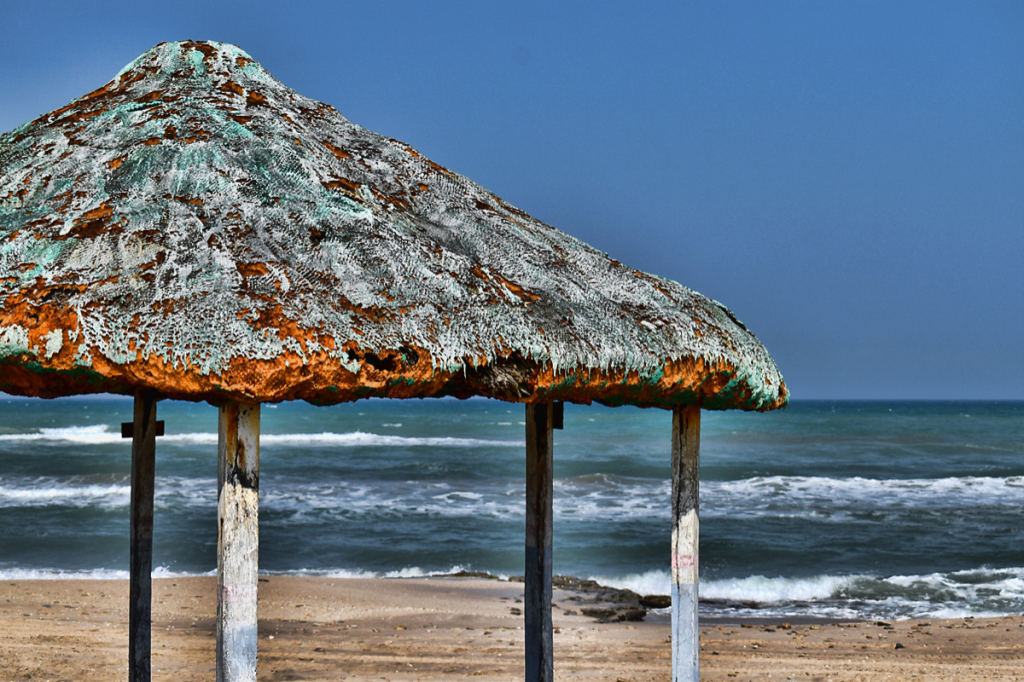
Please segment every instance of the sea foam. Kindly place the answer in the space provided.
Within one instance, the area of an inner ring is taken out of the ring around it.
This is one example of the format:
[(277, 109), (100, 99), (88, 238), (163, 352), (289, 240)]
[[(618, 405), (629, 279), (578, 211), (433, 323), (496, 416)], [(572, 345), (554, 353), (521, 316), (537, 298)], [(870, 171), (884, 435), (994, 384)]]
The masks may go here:
[[(122, 570), (101, 568), (88, 570), (69, 570), (46, 568), (0, 568), (0, 580), (6, 581), (27, 580), (125, 580), (129, 579), (129, 570)], [(216, 576), (216, 569), (202, 573), (173, 571), (166, 567), (160, 566), (153, 569), (152, 576), (155, 579), (212, 576)]]
[[(356, 431), (344, 433), (334, 433), (330, 432), (282, 434), (265, 433), (260, 435), (260, 445), (312, 446), (333, 447), (455, 447), (462, 448), (485, 447), (524, 447), (522, 440), (494, 440), (448, 437), (406, 437), (368, 433)], [(106, 445), (123, 442), (120, 431), (112, 431), (106, 424), (57, 428), (40, 428), (36, 432), (15, 434), (0, 434), (0, 442), (33, 441), (63, 441), (86, 445)], [(216, 445), (218, 441), (217, 433), (169, 433), (159, 439), (161, 444)]]
[[(1024, 568), (989, 568), (921, 575), (876, 576), (870, 575), (820, 575), (797, 578), (756, 575), (738, 578), (701, 579), (699, 589), (702, 611), (707, 615), (726, 615), (758, 617), (903, 618), (946, 618), (998, 616), (1019, 613), (1024, 609)], [(670, 594), (670, 573), (664, 570), (655, 570), (620, 576), (594, 575), (590, 577), (607, 586), (632, 590), (640, 594)]]

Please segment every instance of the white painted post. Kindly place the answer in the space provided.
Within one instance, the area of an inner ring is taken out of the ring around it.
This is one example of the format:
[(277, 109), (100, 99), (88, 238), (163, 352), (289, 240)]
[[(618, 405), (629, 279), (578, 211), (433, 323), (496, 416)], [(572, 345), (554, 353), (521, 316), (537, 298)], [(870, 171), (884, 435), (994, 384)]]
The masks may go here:
[(695, 406), (675, 408), (673, 412), (672, 451), (672, 515), (673, 521), (671, 558), (672, 574), (672, 682), (699, 682), (698, 580), (699, 498), (699, 464), (700, 408)]
[(230, 403), (219, 408), (218, 473), (218, 603), (216, 676), (217, 682), (256, 682), (257, 661), (258, 512), (260, 406)]
[(526, 404), (526, 555), (524, 585), (525, 682), (553, 682), (553, 631), (551, 615), (552, 589), (553, 419), (553, 404), (549, 402), (538, 405)]
[(156, 406), (156, 395), (149, 392), (139, 391), (135, 393), (132, 429), (131, 488), (130, 501), (130, 569), (129, 602), (129, 682), (149, 682), (151, 678), (152, 549), (155, 470)]

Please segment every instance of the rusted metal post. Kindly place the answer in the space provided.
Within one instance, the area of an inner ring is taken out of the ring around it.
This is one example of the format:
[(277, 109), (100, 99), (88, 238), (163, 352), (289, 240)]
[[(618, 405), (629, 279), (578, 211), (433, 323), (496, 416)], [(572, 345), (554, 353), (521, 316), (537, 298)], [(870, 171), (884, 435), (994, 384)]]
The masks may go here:
[(526, 405), (526, 484), (525, 593), (524, 597), (525, 615), (525, 682), (553, 682), (553, 632), (551, 614), (552, 590), (553, 421), (553, 404)]
[(129, 682), (149, 682), (151, 678), (152, 559), (156, 421), (156, 395), (150, 392), (136, 391), (132, 427), (131, 486), (130, 505), (130, 568), (129, 603)]
[(675, 407), (673, 414), (672, 445), (672, 515), (673, 521), (671, 558), (672, 574), (672, 613), (671, 617), (673, 682), (699, 682), (698, 579), (699, 501), (699, 463), (700, 407)]
[(218, 682), (255, 682), (257, 662), (258, 511), (260, 406), (229, 403), (219, 409), (218, 470), (218, 599), (216, 677)]

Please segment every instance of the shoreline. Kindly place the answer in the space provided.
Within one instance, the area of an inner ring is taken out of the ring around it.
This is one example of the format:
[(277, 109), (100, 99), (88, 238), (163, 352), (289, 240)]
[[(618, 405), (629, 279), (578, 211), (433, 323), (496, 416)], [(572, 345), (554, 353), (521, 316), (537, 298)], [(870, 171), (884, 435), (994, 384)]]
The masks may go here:
[[(751, 600), (702, 597), (700, 622), (725, 625), (742, 623), (767, 624), (782, 622), (805, 625), (840, 623), (917, 620), (950, 620), (1009, 617), (1018, 613), (971, 612), (966, 609), (946, 615), (861, 614), (839, 615), (808, 612), (774, 612), (771, 605), (763, 605)], [(669, 595), (639, 593), (627, 587), (618, 587), (597, 582), (603, 578), (584, 578), (555, 574), (552, 585), (577, 593), (573, 600), (581, 604), (628, 608), (638, 607), (647, 613), (641, 615), (647, 618), (668, 617)], [(499, 582), (522, 583), (523, 575), (509, 575), (462, 569), (456, 565), (457, 571), (417, 572), (396, 571), (381, 573), (366, 571), (269, 571), (260, 573), (260, 583), (271, 579), (307, 579), (337, 581), (358, 580), (400, 581), (463, 579), (481, 579)], [(128, 582), (128, 571), (109, 569), (70, 571), (54, 569), (0, 570), (0, 583), (68, 581)], [(201, 573), (175, 573), (157, 567), (153, 572), (152, 581), (166, 580), (215, 579), (216, 569)], [(599, 622), (610, 622), (595, 615), (590, 616)], [(813, 602), (800, 601), (805, 605)], [(633, 620), (625, 618), (611, 620)]]
[[(476, 577), (378, 578), (335, 578), (264, 575), (259, 585), (259, 668), (261, 680), (479, 680), (520, 680), (523, 666), (522, 583)], [(805, 624), (797, 619), (701, 619), (701, 679), (731, 681), (775, 679), (838, 680), (1024, 680), (1024, 618), (1013, 617), (877, 622), (825, 621)], [(69, 679), (98, 682), (122, 677), (127, 667), (127, 580), (46, 580), (0, 581), (0, 680)], [(671, 654), (667, 613), (654, 613), (644, 620), (601, 623), (579, 613), (578, 590), (554, 588), (555, 664), (559, 680), (620, 680), (642, 682), (668, 679)], [(216, 577), (156, 578), (153, 582), (153, 680), (206, 680), (213, 671), (215, 654)]]

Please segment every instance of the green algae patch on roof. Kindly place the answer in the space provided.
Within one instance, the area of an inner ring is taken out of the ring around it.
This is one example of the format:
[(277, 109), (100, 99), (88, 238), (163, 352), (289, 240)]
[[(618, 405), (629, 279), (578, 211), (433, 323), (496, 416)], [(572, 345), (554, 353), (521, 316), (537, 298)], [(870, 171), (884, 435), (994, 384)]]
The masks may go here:
[(286, 88), (241, 49), (221, 43), (180, 42), (160, 44), (135, 60), (105, 86), (0, 137), (0, 391), (48, 396), (97, 391), (129, 392), (142, 386), (179, 399), (253, 402), (303, 399), (323, 405), (373, 396), (409, 397), (482, 395), (521, 402), (555, 399), (665, 407), (693, 403), (711, 409), (771, 410), (788, 402), (786, 385), (765, 347), (723, 306), (675, 282), (634, 270), (510, 205), (477, 184), (426, 159), (411, 146), (356, 126), (332, 108)]

